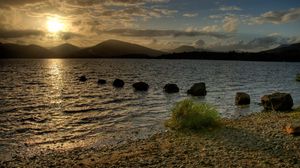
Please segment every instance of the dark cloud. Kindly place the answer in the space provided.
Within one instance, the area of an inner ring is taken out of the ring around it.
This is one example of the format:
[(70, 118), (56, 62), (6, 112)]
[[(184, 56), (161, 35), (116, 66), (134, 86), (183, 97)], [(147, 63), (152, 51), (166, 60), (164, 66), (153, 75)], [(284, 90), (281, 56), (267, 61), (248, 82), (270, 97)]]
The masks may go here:
[(41, 2), (45, 2), (45, 0), (0, 0), (0, 7), (11, 6), (20, 6), (28, 4), (36, 3)]
[(240, 7), (236, 6), (222, 6), (218, 9), (221, 11), (241, 11), (242, 9)]
[[(23, 38), (34, 36), (35, 37), (42, 37), (46, 36), (46, 32), (45, 32), (38, 30), (8, 30), (0, 29), (0, 38), (3, 39)], [(69, 40), (78, 37), (83, 37), (83, 36), (77, 33), (69, 32), (60, 32), (58, 35), (60, 39), (65, 40)]]
[(135, 6), (142, 5), (146, 3), (165, 3), (170, 1), (168, 0), (65, 0), (67, 3), (75, 5), (87, 6), (96, 5), (100, 5), (123, 6)]
[(179, 37), (184, 36), (191, 37), (202, 36), (206, 36), (218, 38), (222, 39), (227, 38), (231, 37), (230, 36), (226, 34), (214, 32), (196, 31), (190, 31), (170, 30), (145, 30), (127, 29), (114, 29), (110, 30), (104, 31), (99, 31), (99, 33), (104, 33), (117, 35), (135, 37), (159, 37), (168, 36)]
[(129, 6), (131, 7), (126, 7), (122, 9), (106, 9), (101, 11), (103, 12), (95, 14), (95, 17), (101, 17), (99, 16), (117, 19), (122, 20), (134, 20), (138, 17), (145, 19), (156, 18), (162, 17), (165, 16), (170, 16), (175, 13), (177, 13), (177, 11), (175, 10), (164, 9), (156, 8), (140, 7), (136, 6)]
[(43, 36), (45, 33), (43, 31), (37, 30), (10, 30), (0, 29), (0, 38), (4, 39), (13, 38), (19, 38), (33, 36)]
[(300, 19), (300, 8), (293, 8), (286, 11), (270, 11), (263, 14), (261, 16), (252, 18), (252, 23), (261, 24), (265, 23), (269, 23), (280, 24), (289, 22), (293, 21), (298, 20)]
[(70, 32), (61, 32), (59, 35), (62, 40), (68, 40), (79, 37), (82, 37), (82, 35), (76, 33)]
[(200, 39), (196, 41), (195, 40), (194, 45), (195, 47), (200, 48), (204, 47), (205, 43), (206, 42)]

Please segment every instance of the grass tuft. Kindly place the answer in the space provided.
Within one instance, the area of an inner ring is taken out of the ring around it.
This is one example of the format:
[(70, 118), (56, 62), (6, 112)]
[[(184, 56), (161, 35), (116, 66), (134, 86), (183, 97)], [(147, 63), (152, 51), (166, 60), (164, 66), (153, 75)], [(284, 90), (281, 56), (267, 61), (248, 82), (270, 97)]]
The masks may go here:
[(300, 112), (300, 106), (299, 106), (295, 108), (292, 110), (295, 112)]
[(190, 99), (185, 99), (175, 104), (175, 105), (172, 110), (172, 114), (171, 119), (167, 120), (165, 124), (167, 125), (165, 126), (175, 129), (190, 129), (195, 130), (211, 128), (219, 125), (220, 120), (220, 116), (217, 110), (212, 106), (208, 104), (204, 103), (197, 103)]
[(299, 81), (300, 83), (300, 73), (296, 75), (296, 81)]

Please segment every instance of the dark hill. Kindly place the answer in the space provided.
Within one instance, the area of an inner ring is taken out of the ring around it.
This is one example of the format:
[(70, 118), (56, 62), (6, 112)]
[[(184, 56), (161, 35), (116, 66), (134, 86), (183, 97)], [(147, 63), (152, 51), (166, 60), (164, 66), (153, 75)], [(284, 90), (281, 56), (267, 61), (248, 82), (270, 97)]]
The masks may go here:
[(283, 45), (278, 47), (274, 49), (263, 51), (260, 53), (266, 53), (281, 54), (285, 53), (294, 54), (299, 54), (300, 52), (300, 43), (294, 43), (296, 44), (287, 45)]
[(0, 43), (0, 54), (1, 52), (0, 58), (46, 58), (51, 56), (53, 54), (49, 50), (39, 46), (35, 45), (22, 45), (7, 43), (9, 44), (4, 44)]
[(241, 52), (233, 52), (235, 51), (227, 52), (198, 51), (188, 52), (175, 53), (169, 54), (165, 53), (135, 44), (120, 41), (116, 40), (109, 40), (101, 43), (95, 46), (79, 50), (78, 51), (78, 47), (68, 44), (64, 44), (51, 49), (54, 51), (64, 53), (59, 55), (54, 53), (49, 50), (39, 46), (35, 45), (29, 45), (7, 44), (0, 43), (0, 58), (70, 58), (145, 58), (168, 59), (194, 59), (217, 60), (231, 60), (254, 61), (281, 61), (300, 62), (300, 43), (293, 44), (289, 45), (283, 45), (274, 49), (270, 50), (263, 51), (255, 53)]
[(180, 46), (172, 50), (169, 50), (170, 53), (176, 53), (191, 52), (199, 52), (204, 50), (197, 48), (196, 48), (192, 46), (184, 45), (182, 46)]
[(63, 43), (65, 44), (62, 44), (58, 46), (54, 47), (50, 49), (55, 55), (57, 57), (63, 57), (68, 56), (80, 50), (80, 48), (74, 45), (67, 43)]
[(153, 57), (158, 56), (163, 54), (163, 52), (138, 45), (117, 40), (107, 40), (95, 46), (83, 49), (71, 55), (72, 57), (95, 58), (113, 58), (132, 57), (130, 58), (137, 57), (146, 57), (150, 56)]

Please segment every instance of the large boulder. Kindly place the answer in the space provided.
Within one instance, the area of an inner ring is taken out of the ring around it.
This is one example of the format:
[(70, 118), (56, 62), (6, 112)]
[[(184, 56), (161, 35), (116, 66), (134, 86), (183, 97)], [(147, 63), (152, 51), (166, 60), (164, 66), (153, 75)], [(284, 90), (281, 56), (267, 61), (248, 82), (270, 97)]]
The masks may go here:
[(135, 83), (132, 85), (135, 89), (137, 91), (147, 91), (149, 89), (149, 85), (147, 83), (143, 82), (139, 82)]
[(197, 83), (193, 85), (187, 92), (189, 94), (193, 96), (205, 96), (207, 94), (206, 87), (205, 83)]
[(164, 87), (164, 91), (167, 93), (178, 93), (179, 91), (179, 89), (177, 85), (175, 84), (166, 84)]
[(99, 79), (97, 83), (101, 85), (102, 84), (106, 84), (107, 82), (107, 81), (103, 79)]
[(250, 95), (244, 92), (237, 92), (236, 94), (235, 101), (235, 105), (246, 105), (250, 104)]
[(292, 109), (293, 105), (293, 100), (290, 94), (286, 93), (273, 93), (275, 94), (267, 95), (266, 95), (261, 98), (261, 102), (263, 106), (265, 111), (289, 111)]
[(115, 79), (113, 83), (113, 86), (117, 88), (119, 88), (123, 87), (125, 83), (124, 82), (123, 80), (119, 79)]
[(85, 77), (84, 75), (79, 77), (79, 81), (83, 82), (87, 81), (86, 75)]

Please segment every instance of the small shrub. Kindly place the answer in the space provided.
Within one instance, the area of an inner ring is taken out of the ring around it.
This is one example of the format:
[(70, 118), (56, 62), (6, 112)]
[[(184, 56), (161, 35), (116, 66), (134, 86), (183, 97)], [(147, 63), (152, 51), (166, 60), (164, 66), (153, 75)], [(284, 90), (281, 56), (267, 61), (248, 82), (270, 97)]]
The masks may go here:
[(190, 99), (186, 99), (179, 102), (173, 107), (171, 119), (170, 118), (167, 122), (166, 120), (166, 126), (175, 129), (191, 129), (195, 130), (209, 128), (219, 125), (220, 116), (216, 109), (212, 106), (208, 104), (204, 103), (196, 103), (192, 100)]
[(296, 77), (296, 81), (299, 81), (300, 83), (300, 74), (297, 74)]
[(292, 110), (295, 112), (300, 112), (300, 106), (296, 107)]

